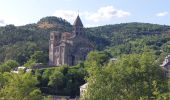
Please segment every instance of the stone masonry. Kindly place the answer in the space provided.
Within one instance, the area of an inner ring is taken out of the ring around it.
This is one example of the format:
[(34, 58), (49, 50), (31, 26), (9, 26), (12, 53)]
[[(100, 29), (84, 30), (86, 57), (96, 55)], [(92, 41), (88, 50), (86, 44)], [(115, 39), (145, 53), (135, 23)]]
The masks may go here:
[(83, 26), (83, 25), (79, 16), (80, 15), (78, 15), (73, 25), (73, 31), (72, 33), (66, 32), (62, 33), (54, 31), (50, 33), (49, 48), (49, 65), (52, 66), (68, 65), (70, 66), (75, 65), (81, 61), (85, 60), (86, 57), (88, 52), (92, 50), (93, 50), (93, 46), (89, 41), (88, 39), (84, 37), (85, 32)]

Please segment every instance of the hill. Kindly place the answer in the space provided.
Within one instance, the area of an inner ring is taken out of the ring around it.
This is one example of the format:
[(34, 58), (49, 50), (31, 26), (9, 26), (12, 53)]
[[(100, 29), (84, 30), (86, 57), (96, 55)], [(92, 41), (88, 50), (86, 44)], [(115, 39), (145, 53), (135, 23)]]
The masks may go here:
[(142, 52), (142, 49), (144, 49), (144, 47), (147, 47), (154, 50), (155, 52), (160, 53), (160, 50), (162, 50), (165, 52), (169, 52), (168, 49), (170, 49), (166, 46), (164, 45), (168, 45), (168, 41), (170, 40), (169, 31), (169, 26), (153, 24), (145, 23), (122, 23), (124, 24), (108, 25), (91, 28), (86, 29), (88, 34), (92, 35), (88, 38), (91, 38), (95, 43), (97, 47), (98, 48), (96, 49), (109, 51), (112, 55), (116, 56), (121, 54), (138, 53)]
[[(94, 42), (96, 49), (101, 50), (103, 50), (107, 51), (113, 55), (111, 56), (117, 56), (121, 54), (138, 53), (142, 52), (145, 46), (150, 48), (154, 50), (154, 51), (158, 56), (162, 53), (161, 49), (164, 52), (170, 52), (170, 48), (168, 47), (170, 38), (168, 31), (170, 27), (170, 26), (160, 25), (145, 23), (123, 23), (125, 24), (108, 25), (90, 28), (86, 28), (86, 35), (90, 40)], [(48, 43), (49, 35), (50, 31), (58, 31), (62, 32), (66, 31), (71, 32), (72, 30), (72, 25), (64, 19), (55, 17), (46, 17), (41, 19), (37, 23), (25, 25), (26, 26), (20, 26), (8, 25), (0, 28), (0, 62), (2, 62), (9, 59), (13, 59), (17, 61), (21, 64), (23, 64), (29, 59), (31, 55), (33, 55), (35, 51), (42, 51), (45, 53), (43, 54), (48, 54)]]
[(30, 24), (23, 26), (15, 27), (17, 26), (12, 25), (8, 25), (4, 27), (0, 27), (0, 60), (1, 62), (5, 60), (12, 59), (16, 60), (21, 64), (25, 63), (29, 58), (35, 51), (44, 51), (46, 54), (48, 51), (48, 40), (50, 31), (58, 31), (62, 32), (67, 31), (71, 31), (72, 26), (71, 25), (71, 24), (67, 22), (67, 21), (60, 18), (54, 17), (48, 17), (40, 19), (40, 21), (35, 24)]

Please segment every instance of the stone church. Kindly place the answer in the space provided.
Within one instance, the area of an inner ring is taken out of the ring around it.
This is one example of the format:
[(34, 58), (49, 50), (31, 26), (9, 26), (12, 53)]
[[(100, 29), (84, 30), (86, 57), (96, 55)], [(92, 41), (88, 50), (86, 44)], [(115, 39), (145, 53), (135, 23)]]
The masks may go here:
[(93, 50), (93, 46), (87, 38), (85, 38), (85, 33), (82, 22), (79, 16), (80, 15), (78, 15), (73, 25), (73, 31), (72, 33), (66, 32), (61, 33), (56, 31), (54, 31), (50, 33), (49, 48), (49, 65), (52, 66), (68, 65), (70, 66), (75, 65), (81, 61), (85, 60), (86, 57), (89, 51)]

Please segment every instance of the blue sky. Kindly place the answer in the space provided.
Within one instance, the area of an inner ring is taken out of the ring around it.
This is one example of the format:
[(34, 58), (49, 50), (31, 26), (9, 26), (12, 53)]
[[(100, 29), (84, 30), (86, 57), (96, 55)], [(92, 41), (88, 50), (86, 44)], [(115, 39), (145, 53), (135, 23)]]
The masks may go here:
[(36, 23), (37, 21), (43, 17), (50, 16), (56, 16), (64, 18), (72, 24), (76, 17), (79, 12), (79, 14), (85, 27), (97, 26), (109, 24), (114, 24), (132, 22), (139, 22), (152, 23), (166, 25), (170, 25), (170, 0), (0, 0), (0, 25), (13, 24), (18, 26), (19, 25), (23, 25), (32, 23)]

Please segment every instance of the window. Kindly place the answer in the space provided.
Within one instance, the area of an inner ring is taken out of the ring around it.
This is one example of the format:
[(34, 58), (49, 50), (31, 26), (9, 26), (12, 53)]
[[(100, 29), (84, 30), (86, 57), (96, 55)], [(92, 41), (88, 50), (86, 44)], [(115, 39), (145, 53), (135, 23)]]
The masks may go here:
[(53, 39), (53, 35), (51, 35), (51, 39)]

